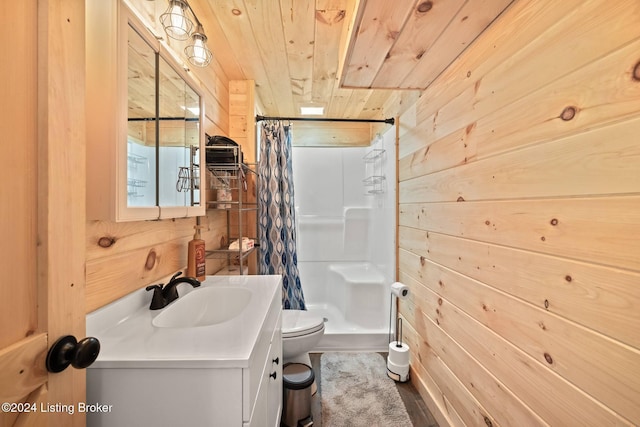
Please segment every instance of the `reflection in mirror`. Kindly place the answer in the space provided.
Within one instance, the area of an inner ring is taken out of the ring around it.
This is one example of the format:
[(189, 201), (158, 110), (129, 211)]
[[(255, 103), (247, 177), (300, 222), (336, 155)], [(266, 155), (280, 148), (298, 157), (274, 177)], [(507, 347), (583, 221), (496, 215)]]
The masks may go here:
[(188, 147), (191, 172), (191, 196), (190, 205), (200, 205), (200, 155), (199, 151), (201, 134), (200, 133), (200, 97), (189, 85), (185, 85), (185, 105), (186, 115), (185, 132), (186, 130), (185, 146)]
[(159, 206), (190, 206), (199, 204), (199, 187), (198, 152), (200, 134), (199, 129), (199, 97), (183, 79), (164, 59), (160, 57), (159, 64), (159, 139), (158, 143), (159, 177)]
[(127, 143), (127, 205), (131, 207), (151, 207), (156, 206), (156, 143), (155, 138), (156, 108), (156, 94), (155, 71), (156, 51), (129, 25), (128, 32), (128, 120)]

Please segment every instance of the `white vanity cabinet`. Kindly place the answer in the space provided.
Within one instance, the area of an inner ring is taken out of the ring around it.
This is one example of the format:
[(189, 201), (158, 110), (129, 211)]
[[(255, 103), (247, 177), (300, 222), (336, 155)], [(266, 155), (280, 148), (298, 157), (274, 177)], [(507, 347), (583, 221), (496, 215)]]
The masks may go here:
[(214, 325), (182, 328), (153, 326), (153, 320), (159, 313), (148, 309), (151, 295), (142, 289), (87, 316), (87, 332), (101, 341), (101, 352), (96, 362), (87, 369), (87, 404), (109, 405), (109, 412), (87, 414), (87, 427), (108, 427), (136, 425), (155, 426), (276, 427), (280, 425), (282, 399), (281, 276), (208, 276), (199, 289), (179, 288), (180, 298), (210, 286), (218, 286), (225, 289), (244, 287), (253, 293), (248, 305), (232, 319)]

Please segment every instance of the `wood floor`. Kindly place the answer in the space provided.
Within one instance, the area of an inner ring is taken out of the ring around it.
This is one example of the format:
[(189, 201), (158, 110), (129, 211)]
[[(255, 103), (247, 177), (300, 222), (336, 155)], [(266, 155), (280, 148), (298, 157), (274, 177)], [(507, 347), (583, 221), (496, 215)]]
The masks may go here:
[[(406, 383), (396, 383), (396, 386), (404, 403), (408, 414), (412, 422), (414, 427), (439, 427), (434, 418), (426, 406), (418, 392), (410, 382)], [(310, 356), (318, 388), (318, 393), (313, 396), (312, 405), (312, 417), (314, 421), (314, 427), (322, 427), (321, 400), (321, 391), (320, 382), (321, 384), (320, 359), (321, 353), (311, 353)], [(380, 353), (386, 358), (387, 353)]]

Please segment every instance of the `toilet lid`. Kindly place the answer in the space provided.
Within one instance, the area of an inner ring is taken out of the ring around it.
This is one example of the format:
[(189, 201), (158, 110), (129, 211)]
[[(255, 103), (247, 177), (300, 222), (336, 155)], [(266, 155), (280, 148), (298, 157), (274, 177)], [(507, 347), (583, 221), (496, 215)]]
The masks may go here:
[(282, 334), (283, 338), (287, 338), (307, 335), (318, 331), (324, 329), (324, 319), (305, 310), (283, 310), (282, 319)]

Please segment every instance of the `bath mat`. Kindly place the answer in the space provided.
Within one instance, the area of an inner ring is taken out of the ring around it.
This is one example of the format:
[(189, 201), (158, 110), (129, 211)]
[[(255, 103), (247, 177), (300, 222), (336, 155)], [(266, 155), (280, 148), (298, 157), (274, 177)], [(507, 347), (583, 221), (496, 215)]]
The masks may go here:
[(411, 427), (412, 423), (394, 383), (386, 374), (386, 362), (383, 356), (377, 353), (351, 353), (329, 352), (321, 354), (321, 391), (322, 423), (323, 427), (369, 427), (373, 426), (386, 427)]

